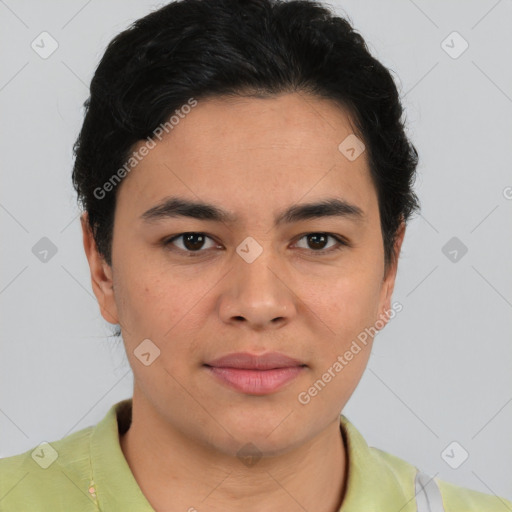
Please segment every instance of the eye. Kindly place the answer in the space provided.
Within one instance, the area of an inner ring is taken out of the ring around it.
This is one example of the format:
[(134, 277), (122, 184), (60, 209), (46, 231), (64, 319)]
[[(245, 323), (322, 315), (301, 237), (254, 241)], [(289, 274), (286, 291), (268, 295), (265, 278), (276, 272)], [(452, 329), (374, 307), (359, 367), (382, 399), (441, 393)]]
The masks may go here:
[[(175, 236), (164, 241), (163, 244), (166, 247), (173, 245), (183, 252), (187, 252), (191, 256), (196, 256), (196, 253), (204, 252), (204, 245), (206, 240), (208, 239), (212, 242), (210, 247), (206, 247), (206, 249), (217, 246), (213, 239), (203, 233), (197, 232), (187, 232)], [(180, 239), (183, 239), (180, 244), (174, 242)]]
[[(305, 247), (305, 249), (316, 253), (327, 254), (337, 250), (341, 249), (345, 246), (350, 245), (340, 237), (329, 233), (317, 232), (319, 233), (309, 233), (302, 236), (298, 241), (306, 239), (306, 244), (309, 244), (309, 247)], [(334, 240), (334, 244), (326, 249), (326, 245), (329, 238)]]
[[(171, 250), (184, 253), (187, 256), (200, 256), (205, 253), (207, 249), (221, 248), (212, 238), (205, 234), (200, 232), (185, 232), (167, 239), (162, 242), (163, 246)], [(341, 237), (333, 234), (321, 232), (303, 234), (299, 240), (299, 242), (304, 239), (309, 247), (298, 247), (319, 255), (329, 254), (350, 245), (350, 244)], [(329, 239), (334, 242), (329, 247), (328, 243)], [(204, 245), (208, 239), (211, 245)]]

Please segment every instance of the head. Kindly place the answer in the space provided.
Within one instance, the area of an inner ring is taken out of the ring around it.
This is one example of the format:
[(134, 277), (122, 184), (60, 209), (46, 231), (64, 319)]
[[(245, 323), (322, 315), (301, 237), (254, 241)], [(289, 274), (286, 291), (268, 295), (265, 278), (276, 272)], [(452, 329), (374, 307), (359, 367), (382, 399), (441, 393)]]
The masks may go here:
[[(412, 189), (418, 154), (406, 137), (399, 95), (389, 70), (371, 56), (363, 39), (346, 21), (318, 3), (309, 1), (239, 0), (183, 0), (169, 4), (139, 20), (111, 41), (93, 77), (84, 123), (75, 146), (73, 181), (84, 211), (81, 220), (94, 291), (104, 319), (120, 328), (138, 393), (170, 427), (228, 455), (250, 441), (264, 453), (281, 453), (312, 438), (336, 419), (362, 377), (371, 349), (373, 336), (360, 337), (376, 324), (380, 330), (389, 318), (400, 249), (408, 220), (419, 204)], [(236, 391), (212, 376), (207, 363), (232, 352), (281, 352), (303, 364), (299, 375), (274, 392), (261, 394)], [(150, 339), (144, 346), (152, 363), (145, 365), (139, 357), (141, 342)], [(348, 350), (352, 357), (339, 361)]]

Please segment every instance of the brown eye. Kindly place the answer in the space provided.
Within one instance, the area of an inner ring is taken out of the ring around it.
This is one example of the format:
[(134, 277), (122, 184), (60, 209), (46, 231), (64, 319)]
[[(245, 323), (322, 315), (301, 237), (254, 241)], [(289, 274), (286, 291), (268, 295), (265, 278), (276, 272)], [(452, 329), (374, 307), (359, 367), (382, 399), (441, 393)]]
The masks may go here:
[[(191, 253), (196, 252), (206, 252), (203, 250), (207, 240), (211, 240), (211, 244), (210, 247), (206, 247), (207, 249), (215, 246), (215, 244), (211, 238), (206, 235), (202, 233), (192, 232), (187, 232), (173, 237), (164, 242), (165, 247), (172, 245), (182, 251)], [(181, 244), (176, 243), (182, 238)]]
[(324, 249), (327, 242), (328, 238), (329, 237), (324, 234), (311, 234), (306, 237), (311, 248), (316, 250), (320, 249)]
[(189, 250), (195, 251), (200, 249), (204, 245), (205, 239), (204, 235), (195, 233), (190, 233), (183, 236), (183, 245)]
[[(305, 239), (307, 247), (300, 247), (313, 252), (324, 253), (329, 253), (333, 251), (333, 250), (337, 250), (348, 244), (338, 237), (334, 235), (327, 233), (318, 233), (309, 233), (303, 236), (299, 241)], [(330, 238), (335, 242), (329, 246), (327, 245)]]

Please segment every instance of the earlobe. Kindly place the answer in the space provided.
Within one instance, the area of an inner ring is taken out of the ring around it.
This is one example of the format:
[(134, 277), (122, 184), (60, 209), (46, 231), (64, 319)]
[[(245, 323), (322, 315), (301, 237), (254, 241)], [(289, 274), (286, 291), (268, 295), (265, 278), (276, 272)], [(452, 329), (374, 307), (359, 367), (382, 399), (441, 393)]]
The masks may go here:
[(112, 269), (106, 262), (103, 256), (99, 254), (88, 220), (88, 215), (85, 211), (80, 217), (82, 229), (84, 248), (89, 265), (91, 276), (91, 282), (93, 290), (98, 302), (102, 316), (108, 322), (112, 324), (119, 324), (113, 288)]

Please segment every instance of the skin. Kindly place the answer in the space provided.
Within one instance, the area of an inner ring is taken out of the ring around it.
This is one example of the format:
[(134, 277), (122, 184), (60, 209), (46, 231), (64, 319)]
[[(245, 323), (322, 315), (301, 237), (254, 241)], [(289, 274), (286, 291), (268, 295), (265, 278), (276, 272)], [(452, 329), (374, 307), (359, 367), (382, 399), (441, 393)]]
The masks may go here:
[[(366, 153), (350, 162), (337, 147), (353, 131), (348, 115), (333, 102), (297, 93), (268, 98), (220, 98), (203, 100), (155, 147), (119, 185), (114, 226), (111, 268), (98, 253), (84, 214), (82, 220), (84, 247), (90, 266), (92, 283), (102, 314), (108, 322), (121, 325), (127, 355), (134, 374), (132, 427), (120, 440), (124, 455), (143, 493), (156, 511), (192, 510), (301, 511), (335, 512), (341, 507), (347, 479), (347, 458), (339, 426), (339, 415), (361, 379), (370, 355), (372, 340), (305, 406), (296, 399), (327, 371), (364, 329), (374, 325), (390, 307), (397, 267), (394, 263), (385, 274), (384, 253), (376, 191), (370, 177)], [(222, 355), (244, 351), (259, 354), (277, 350), (308, 365), (301, 374), (275, 393), (253, 396), (231, 389), (212, 377), (202, 364)], [(213, 203), (239, 216), (234, 224), (178, 217), (147, 224), (139, 217), (170, 194)], [(344, 217), (325, 217), (274, 227), (274, 215), (288, 206), (334, 197), (341, 198), (360, 207), (365, 215), (359, 222)], [(166, 248), (161, 242), (186, 231), (208, 234), (198, 257), (187, 256), (183, 237)], [(138, 345), (148, 337), (162, 351), (148, 367), (133, 354)], [(346, 238), (352, 245), (327, 253), (337, 242), (328, 238), (323, 247), (307, 240), (307, 233), (332, 233)], [(264, 250), (250, 265), (235, 250), (250, 235)], [(248, 442), (256, 446), (262, 458), (251, 467), (243, 463), (236, 452)], [(401, 225), (395, 247), (397, 261), (406, 228)]]

